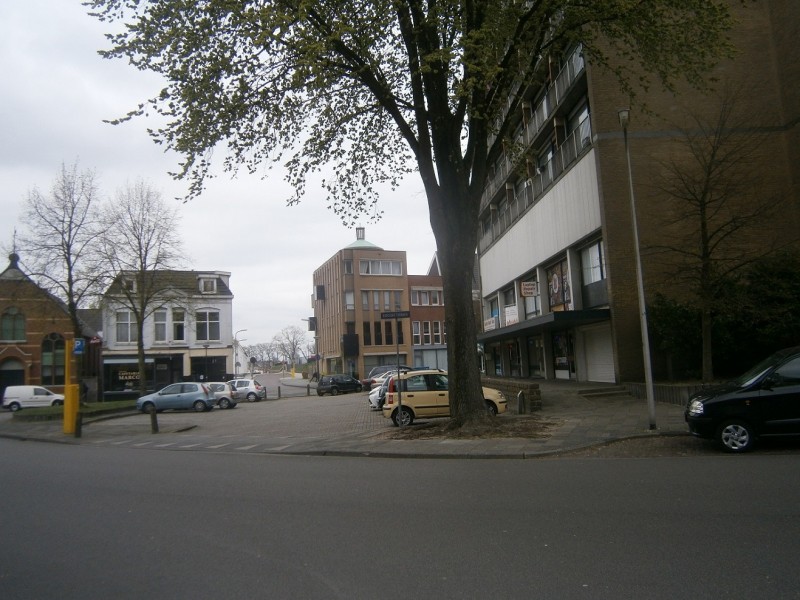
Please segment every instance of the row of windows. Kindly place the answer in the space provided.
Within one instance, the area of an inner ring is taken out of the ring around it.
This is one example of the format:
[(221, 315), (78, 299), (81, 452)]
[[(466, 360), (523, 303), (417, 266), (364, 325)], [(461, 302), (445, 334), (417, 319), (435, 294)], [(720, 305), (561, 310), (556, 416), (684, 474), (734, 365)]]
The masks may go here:
[[(217, 341), (221, 340), (220, 331), (220, 311), (198, 311), (195, 315), (195, 337), (197, 341)], [(138, 342), (137, 323), (134, 313), (130, 311), (116, 311), (116, 342)], [(165, 308), (154, 311), (154, 342), (168, 342), (168, 312)], [(186, 315), (183, 309), (172, 309), (172, 341), (186, 341)]]
[[(565, 258), (545, 269), (547, 299), (551, 311), (562, 310), (570, 310), (572, 306), (572, 290), (570, 284), (568, 259)], [(598, 240), (580, 251), (582, 282), (583, 286), (605, 280), (607, 276), (602, 241)], [(500, 316), (501, 302), (504, 313), (504, 323), (508, 325), (517, 321), (517, 288), (516, 283), (503, 290), (498, 297), (491, 298), (488, 303), (489, 318), (496, 318)], [(541, 298), (543, 291), (537, 278), (535, 271), (530, 277), (520, 282), (520, 292), (524, 299), (525, 319), (541, 315)]]
[(411, 290), (411, 302), (412, 306), (440, 306), (444, 304), (443, 294), (443, 290)]
[(412, 345), (437, 345), (446, 344), (446, 336), (445, 323), (440, 321), (414, 321), (412, 324)]
[[(217, 279), (209, 277), (202, 277), (198, 279), (198, 288), (201, 293), (208, 294), (217, 292)], [(123, 284), (127, 292), (135, 293), (137, 287), (135, 279), (125, 279)]]
[(366, 321), (362, 323), (363, 346), (404, 344), (404, 338), (403, 325), (402, 321), (383, 320), (372, 322)]
[[(381, 310), (386, 311), (398, 310), (402, 305), (402, 291), (398, 290), (361, 290), (361, 296), (362, 310), (367, 311), (372, 310), (377, 311)], [(348, 293), (352, 297), (353, 292), (346, 292), (346, 308), (355, 308), (347, 303), (347, 297)]]
[(393, 260), (359, 260), (359, 271), (361, 275), (402, 275), (402, 262)]

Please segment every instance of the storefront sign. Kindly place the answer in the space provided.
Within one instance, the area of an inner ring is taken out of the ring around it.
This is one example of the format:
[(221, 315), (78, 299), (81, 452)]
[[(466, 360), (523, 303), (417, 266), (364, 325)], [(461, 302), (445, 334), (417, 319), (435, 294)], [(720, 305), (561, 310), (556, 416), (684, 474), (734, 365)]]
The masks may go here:
[(520, 285), (521, 295), (524, 297), (531, 297), (539, 295), (538, 286), (538, 281), (523, 281)]

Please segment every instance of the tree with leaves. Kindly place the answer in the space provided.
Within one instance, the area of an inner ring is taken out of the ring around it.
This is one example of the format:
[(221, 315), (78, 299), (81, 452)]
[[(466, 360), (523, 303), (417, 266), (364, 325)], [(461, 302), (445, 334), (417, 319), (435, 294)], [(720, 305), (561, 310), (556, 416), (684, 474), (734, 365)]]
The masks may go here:
[(178, 218), (177, 209), (167, 207), (160, 194), (147, 183), (141, 180), (118, 191), (115, 201), (107, 204), (102, 216), (103, 231), (100, 236), (101, 254), (107, 269), (113, 276), (113, 282), (104, 296), (112, 314), (117, 310), (126, 310), (131, 312), (135, 321), (140, 391), (143, 396), (146, 392), (145, 355), (143, 329), (145, 321), (154, 311), (168, 301), (175, 305), (185, 304), (185, 299), (174, 293), (174, 283), (170, 277), (169, 271), (180, 266), (185, 261), (181, 241), (177, 232)]
[(24, 204), (23, 228), (15, 241), (18, 251), (23, 257), (30, 276), (42, 287), (66, 303), (76, 336), (82, 335), (82, 329), (78, 316), (78, 309), (102, 291), (107, 273), (99, 263), (98, 229), (101, 201), (94, 170), (80, 170), (77, 160), (71, 167), (63, 164), (48, 193), (44, 193), (36, 186), (30, 191)]
[(475, 354), (477, 329), (472, 308), (471, 278), (478, 233), (480, 201), (492, 163), (502, 154), (524, 100), (517, 90), (541, 87), (549, 78), (550, 57), (557, 57), (580, 41), (586, 60), (617, 75), (624, 93), (654, 81), (670, 86), (681, 80), (700, 85), (707, 69), (732, 50), (726, 36), (733, 22), (727, 5), (716, 0), (598, 0), (583, 3), (566, 0), (419, 2), (415, 0), (338, 1), (332, 0), (175, 1), (171, 0), (86, 0), (93, 14), (102, 20), (126, 22), (123, 32), (109, 35), (111, 48), (100, 53), (107, 58), (126, 58), (137, 68), (162, 74), (168, 83), (158, 94), (122, 119), (154, 112), (164, 117), (164, 124), (152, 132), (156, 140), (185, 157), (176, 176), (190, 180), (189, 196), (201, 193), (214, 150), (225, 148), (224, 168), (258, 170), (264, 162), (283, 161), (295, 192), (289, 204), (304, 196), (307, 178), (327, 166), (332, 175), (323, 182), (330, 206), (349, 224), (373, 208), (381, 183), (395, 185), (404, 174), (416, 170), (424, 185), (443, 278), (451, 391), (451, 415), (457, 425), (485, 415)]
[(739, 92), (724, 86), (716, 96), (718, 104), (710, 113), (690, 112), (691, 126), (681, 128), (678, 157), (663, 162), (663, 177), (655, 184), (667, 200), (662, 206), (668, 207), (662, 223), (670, 235), (662, 236), (670, 242), (649, 247), (669, 270), (671, 285), (688, 292), (694, 307), (699, 313), (702, 342), (702, 381), (713, 381), (713, 331), (715, 318), (736, 310), (736, 295), (730, 292), (731, 284), (746, 266), (797, 240), (779, 239), (772, 235), (773, 220), (781, 211), (781, 199), (769, 193), (761, 161), (755, 159), (765, 151), (763, 132), (752, 125), (752, 114), (737, 110)]

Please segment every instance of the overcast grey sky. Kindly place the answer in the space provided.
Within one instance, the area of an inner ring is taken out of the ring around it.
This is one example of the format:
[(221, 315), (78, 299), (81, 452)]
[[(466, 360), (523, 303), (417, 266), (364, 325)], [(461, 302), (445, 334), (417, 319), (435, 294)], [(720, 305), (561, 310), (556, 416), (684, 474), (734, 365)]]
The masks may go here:
[[(168, 200), (186, 195), (186, 184), (173, 181), (167, 173), (177, 167), (177, 157), (168, 155), (147, 136), (146, 128), (155, 124), (143, 118), (115, 127), (101, 121), (121, 116), (160, 89), (156, 76), (139, 72), (122, 61), (101, 60), (96, 51), (107, 47), (103, 34), (107, 26), (89, 17), (79, 0), (3, 0), (0, 4), (0, 129), (4, 143), (0, 144), (0, 244), (9, 247), (24, 201), (32, 187), (48, 192), (63, 163), (95, 170), (104, 196), (111, 197), (127, 183), (143, 177)], [(311, 316), (312, 271), (355, 239), (355, 230), (346, 228), (326, 206), (322, 192), (309, 186), (301, 206), (286, 207), (284, 201), (290, 194), (280, 172), (264, 170), (265, 178), (241, 173), (234, 179), (224, 173), (211, 182), (202, 197), (180, 206), (182, 238), (193, 269), (230, 271), (234, 296), (233, 330), (248, 329), (238, 337), (247, 339), (246, 344), (268, 341), (286, 325), (306, 326), (300, 319)], [(406, 250), (410, 274), (425, 274), (436, 247), (430, 227), (426, 200), (418, 175), (410, 175), (398, 191), (387, 190), (380, 203), (385, 216), (379, 223), (371, 223), (365, 214), (366, 239), (388, 250)], [(8, 263), (1, 257), (1, 271)]]

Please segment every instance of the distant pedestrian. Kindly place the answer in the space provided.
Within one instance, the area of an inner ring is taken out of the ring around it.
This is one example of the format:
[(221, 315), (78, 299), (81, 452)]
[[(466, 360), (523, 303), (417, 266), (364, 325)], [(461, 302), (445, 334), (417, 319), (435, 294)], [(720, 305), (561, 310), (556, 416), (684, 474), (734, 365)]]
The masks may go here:
[(319, 373), (316, 371), (314, 371), (312, 375), (311, 381), (314, 382), (318, 382), (319, 380)]

